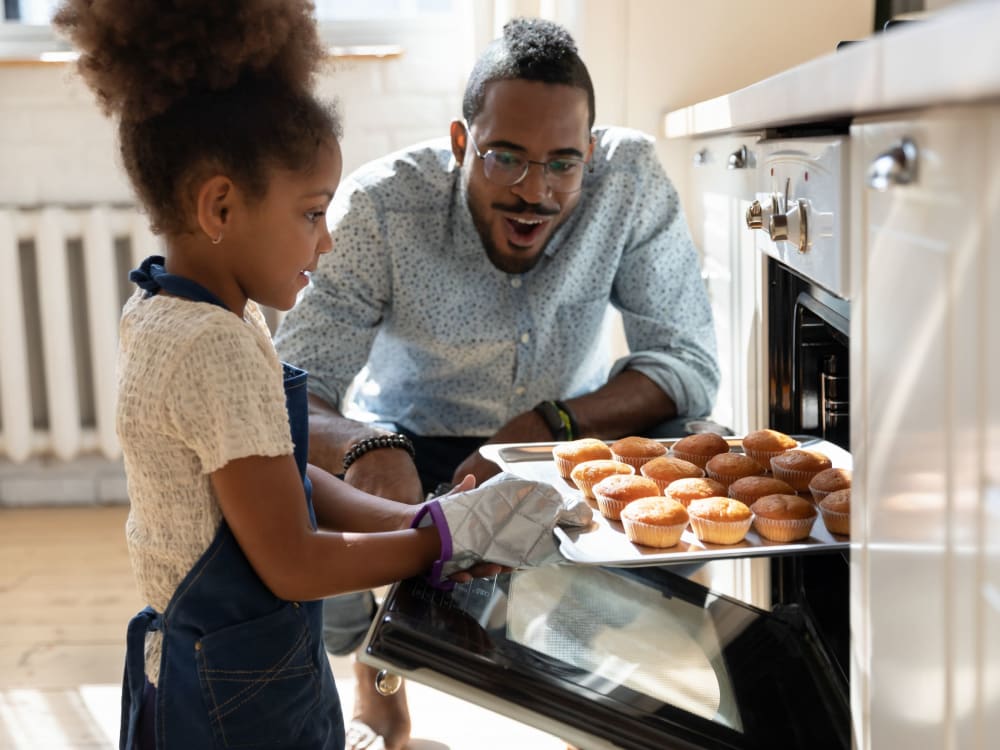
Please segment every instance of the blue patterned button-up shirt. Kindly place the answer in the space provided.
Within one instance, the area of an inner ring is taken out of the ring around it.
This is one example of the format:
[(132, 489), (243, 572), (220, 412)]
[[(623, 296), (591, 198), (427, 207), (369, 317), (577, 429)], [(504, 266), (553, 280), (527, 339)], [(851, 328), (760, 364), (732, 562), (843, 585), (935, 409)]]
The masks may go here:
[[(309, 371), (310, 391), (348, 413), (361, 411), (380, 422), (398, 424), (424, 436), (488, 436), (513, 417), (545, 399), (571, 398), (594, 390), (626, 367), (644, 373), (673, 398), (681, 416), (710, 413), (719, 381), (712, 316), (693, 244), (675, 191), (661, 167), (650, 138), (633, 130), (611, 128), (595, 131), (594, 171), (586, 176), (579, 205), (550, 240), (539, 263), (526, 274), (507, 274), (491, 265), (472, 220), (460, 171), (446, 139), (429, 142), (363, 166), (342, 183), (328, 213), (335, 248), (323, 257), (309, 287), (281, 323), (274, 340), (282, 358)], [(604, 333), (609, 303), (620, 311), (630, 353), (612, 364)], [(359, 372), (352, 405), (342, 401)]]

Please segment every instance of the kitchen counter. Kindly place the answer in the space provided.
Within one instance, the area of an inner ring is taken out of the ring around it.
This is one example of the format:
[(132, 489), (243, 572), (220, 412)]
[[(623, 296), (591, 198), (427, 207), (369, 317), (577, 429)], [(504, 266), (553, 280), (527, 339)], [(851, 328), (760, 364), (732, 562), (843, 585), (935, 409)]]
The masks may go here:
[(945, 9), (926, 19), (905, 24), (853, 44), (732, 93), (668, 113), (665, 118), (665, 135), (672, 138), (826, 121), (932, 105), (1000, 98), (1000, 2), (982, 0)]

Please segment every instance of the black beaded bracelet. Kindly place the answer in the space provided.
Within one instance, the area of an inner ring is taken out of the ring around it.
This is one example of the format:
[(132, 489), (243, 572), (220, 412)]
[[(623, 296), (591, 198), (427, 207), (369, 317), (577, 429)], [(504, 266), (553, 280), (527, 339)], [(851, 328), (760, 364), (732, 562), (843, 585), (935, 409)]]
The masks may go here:
[(367, 438), (355, 443), (345, 454), (343, 460), (343, 467), (344, 473), (358, 459), (365, 454), (375, 449), (390, 448), (402, 449), (408, 452), (411, 458), (415, 458), (415, 449), (409, 438), (402, 434), (394, 433)]

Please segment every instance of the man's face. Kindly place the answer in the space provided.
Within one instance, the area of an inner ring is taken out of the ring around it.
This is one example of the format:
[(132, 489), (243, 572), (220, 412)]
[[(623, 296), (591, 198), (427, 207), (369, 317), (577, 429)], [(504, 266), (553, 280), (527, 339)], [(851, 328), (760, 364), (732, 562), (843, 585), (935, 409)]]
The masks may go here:
[(552, 235), (573, 211), (579, 201), (580, 192), (560, 193), (549, 188), (547, 171), (539, 164), (532, 163), (523, 179), (514, 185), (501, 186), (485, 178), (484, 161), (477, 156), (472, 140), (484, 156), (489, 150), (510, 152), (535, 162), (547, 162), (572, 157), (589, 160), (593, 149), (589, 127), (589, 109), (586, 91), (577, 87), (516, 79), (487, 84), (483, 109), (470, 124), (472, 142), (461, 122), (452, 123), (452, 148), (467, 184), (470, 212), (490, 260), (498, 269), (508, 273), (524, 273), (535, 266)]

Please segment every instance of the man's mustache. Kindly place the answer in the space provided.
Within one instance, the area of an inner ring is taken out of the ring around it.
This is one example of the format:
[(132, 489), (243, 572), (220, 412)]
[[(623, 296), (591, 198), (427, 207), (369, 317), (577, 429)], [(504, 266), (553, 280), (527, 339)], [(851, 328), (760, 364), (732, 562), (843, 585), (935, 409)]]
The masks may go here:
[(561, 209), (557, 207), (548, 207), (543, 204), (530, 204), (520, 199), (516, 204), (510, 204), (494, 203), (490, 205), (492, 209), (510, 213), (528, 213), (540, 216), (554, 216), (558, 214)]

